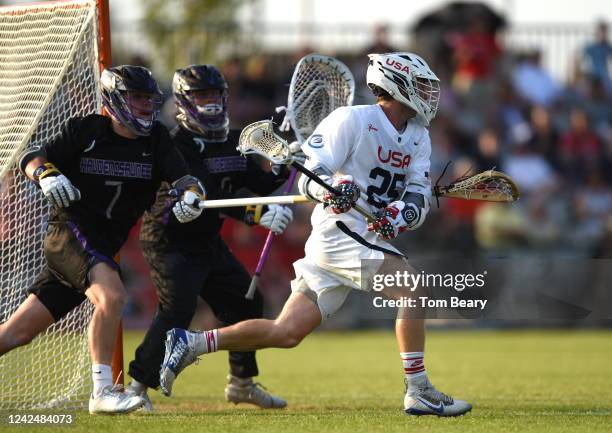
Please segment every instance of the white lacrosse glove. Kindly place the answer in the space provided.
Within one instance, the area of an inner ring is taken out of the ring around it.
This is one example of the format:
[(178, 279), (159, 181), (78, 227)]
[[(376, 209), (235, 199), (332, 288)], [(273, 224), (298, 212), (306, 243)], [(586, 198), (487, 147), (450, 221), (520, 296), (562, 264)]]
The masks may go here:
[(266, 212), (261, 217), (259, 221), (260, 225), (270, 230), (275, 234), (281, 234), (286, 228), (293, 218), (293, 211), (288, 207), (273, 204), (269, 204)]
[(303, 151), (301, 150), (301, 146), (297, 140), (289, 144), (289, 148), (291, 155), (290, 161), (286, 164), (271, 164), (271, 169), (273, 173), (277, 176), (282, 172), (284, 166), (292, 162), (296, 162), (302, 165), (304, 165), (307, 159), (307, 157)]
[(183, 195), (181, 199), (176, 202), (172, 209), (177, 219), (181, 223), (186, 223), (194, 220), (201, 215), (203, 209), (198, 208), (197, 204), (201, 198), (200, 194), (187, 190)]
[(180, 191), (184, 191), (180, 199), (175, 204), (172, 209), (177, 219), (181, 223), (186, 223), (195, 220), (204, 211), (198, 205), (199, 201), (204, 200), (206, 195), (205, 189), (198, 179), (190, 175), (186, 175), (172, 183), (172, 188), (171, 193), (177, 194)]
[(71, 203), (80, 200), (81, 197), (80, 192), (70, 181), (67, 177), (62, 174), (53, 164), (48, 162), (34, 171), (34, 179), (38, 181), (40, 187), (47, 200), (53, 205), (63, 208), (69, 207)]

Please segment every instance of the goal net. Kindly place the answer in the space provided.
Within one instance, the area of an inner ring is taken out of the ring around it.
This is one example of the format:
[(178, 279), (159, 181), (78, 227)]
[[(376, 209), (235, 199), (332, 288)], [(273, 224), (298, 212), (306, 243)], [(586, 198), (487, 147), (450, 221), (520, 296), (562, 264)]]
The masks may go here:
[[(17, 170), (18, 155), (26, 148), (43, 144), (56, 136), (68, 118), (100, 111), (101, 103), (97, 86), (99, 74), (97, 32), (98, 20), (95, 0), (69, 0), (0, 8), (0, 323), (4, 323), (27, 297), (27, 291), (43, 267), (42, 243), (45, 232), (49, 207), (39, 190)], [(89, 360), (86, 331), (93, 309), (88, 301), (25, 346), (18, 348), (0, 357), (0, 410), (59, 408), (78, 409), (83, 407), (90, 391)]]

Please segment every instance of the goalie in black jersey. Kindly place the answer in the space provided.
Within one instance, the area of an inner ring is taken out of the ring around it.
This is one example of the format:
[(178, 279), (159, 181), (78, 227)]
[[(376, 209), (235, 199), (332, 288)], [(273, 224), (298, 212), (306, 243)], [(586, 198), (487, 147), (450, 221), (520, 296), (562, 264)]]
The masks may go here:
[[(146, 213), (141, 230), (140, 238), (145, 257), (150, 265), (152, 278), (158, 292), (159, 306), (153, 322), (130, 364), (129, 373), (133, 380), (126, 391), (145, 397), (151, 407), (146, 392), (147, 387), (155, 388), (159, 387), (159, 371), (164, 355), (164, 342), (167, 331), (177, 326), (188, 327), (194, 315), (198, 296), (209, 304), (218, 320), (224, 323), (235, 323), (248, 318), (262, 317), (262, 297), (257, 292), (253, 300), (244, 299), (250, 283), (250, 276), (221, 239), (219, 233), (226, 215), (243, 221), (250, 225), (259, 224), (280, 234), (292, 219), (292, 211), (288, 208), (275, 205), (249, 208), (208, 209), (200, 219), (181, 226), (168, 218), (169, 186), (164, 184), (150, 213)], [(173, 80), (173, 89), (178, 111), (177, 117), (178, 125), (172, 132), (175, 144), (185, 158), (193, 174), (204, 181), (209, 199), (231, 198), (242, 187), (258, 195), (268, 195), (284, 183), (288, 174), (285, 167), (276, 174), (262, 170), (258, 163), (250, 158), (243, 158), (236, 149), (240, 133), (230, 129), (227, 107), (228, 86), (223, 76), (213, 65), (194, 65), (176, 71)], [(227, 400), (235, 403), (246, 402), (267, 408), (285, 407), (286, 401), (269, 394), (251, 379), (259, 374), (254, 352), (229, 352), (230, 369), (229, 382), (225, 390)]]
[(130, 229), (154, 201), (156, 192), (163, 180), (183, 192), (180, 200), (173, 200), (172, 207), (177, 220), (184, 223), (197, 218), (202, 211), (191, 204), (205, 193), (197, 179), (191, 176), (183, 158), (173, 145), (168, 130), (156, 120), (161, 101), (161, 92), (149, 69), (135, 66), (120, 66), (104, 70), (100, 80), (103, 104), (110, 117), (94, 114), (70, 119), (56, 138), (41, 147), (25, 150), (20, 161), (20, 170), (37, 185), (52, 205), (44, 245), (46, 265), (30, 289), (30, 295), (11, 317), (0, 326), (0, 355), (26, 344), (88, 298), (95, 306), (88, 333), (92, 364), (93, 390), (89, 403), (90, 413), (117, 413), (134, 411), (145, 404), (144, 399), (123, 392), (113, 385), (110, 364), (125, 298), (125, 294), (115, 256), (126, 240)]

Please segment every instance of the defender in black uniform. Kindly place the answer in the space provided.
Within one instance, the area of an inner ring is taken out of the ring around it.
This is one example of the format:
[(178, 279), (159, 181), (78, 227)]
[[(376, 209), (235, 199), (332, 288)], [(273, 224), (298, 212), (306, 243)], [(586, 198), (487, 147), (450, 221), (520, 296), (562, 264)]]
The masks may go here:
[(95, 114), (69, 120), (56, 138), (43, 146), (25, 151), (20, 162), (21, 171), (36, 183), (53, 206), (44, 243), (46, 265), (30, 290), (30, 295), (8, 321), (0, 326), (0, 355), (28, 342), (89, 297), (95, 307), (89, 330), (89, 342), (94, 386), (89, 405), (90, 413), (112, 413), (129, 412), (144, 406), (143, 398), (124, 393), (113, 386), (110, 366), (114, 344), (125, 296), (118, 265), (113, 258), (127, 238), (128, 232), (145, 210), (150, 207), (162, 181), (170, 182), (178, 189), (185, 191), (180, 201), (173, 200), (174, 213), (181, 222), (192, 221), (202, 210), (188, 204), (203, 193), (198, 181), (192, 177), (182, 156), (174, 147), (167, 129), (155, 120), (161, 103), (161, 92), (150, 71), (142, 67), (121, 66), (103, 71), (101, 81), (103, 103), (111, 118)]
[[(147, 387), (155, 388), (159, 387), (159, 371), (164, 355), (164, 341), (168, 330), (176, 326), (188, 327), (195, 313), (198, 295), (208, 303), (219, 320), (224, 323), (234, 323), (249, 318), (262, 317), (262, 298), (258, 292), (252, 301), (244, 298), (250, 283), (250, 276), (221, 239), (219, 234), (225, 214), (250, 224), (260, 224), (280, 234), (293, 217), (290, 209), (275, 205), (247, 209), (241, 208), (207, 209), (202, 217), (188, 224), (180, 225), (167, 218), (169, 202), (168, 185), (163, 184), (151, 213), (146, 213), (140, 235), (141, 244), (159, 297), (158, 310), (142, 344), (137, 349), (129, 370), (133, 380), (126, 391), (144, 397), (151, 408), (146, 391)], [(178, 110), (177, 118), (179, 125), (172, 132), (175, 144), (185, 158), (193, 174), (204, 182), (207, 188), (207, 198), (214, 199), (233, 197), (237, 189), (246, 188), (257, 195), (267, 195), (283, 184), (288, 174), (283, 171), (278, 175), (262, 170), (254, 160), (242, 157), (236, 149), (240, 131), (230, 131), (227, 109), (228, 86), (223, 76), (215, 67), (208, 65), (196, 65), (175, 71), (173, 88)], [(246, 402), (269, 408), (285, 407), (286, 401), (269, 394), (252, 381), (252, 377), (259, 375), (254, 352), (229, 352), (230, 372), (225, 398), (235, 403)]]

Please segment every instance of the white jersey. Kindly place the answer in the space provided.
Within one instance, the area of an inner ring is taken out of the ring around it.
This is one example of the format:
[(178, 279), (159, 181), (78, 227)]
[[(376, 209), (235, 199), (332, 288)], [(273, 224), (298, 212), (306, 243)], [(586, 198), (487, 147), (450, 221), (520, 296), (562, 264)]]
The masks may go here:
[[(403, 132), (398, 132), (390, 122), (378, 104), (338, 108), (323, 120), (301, 149), (308, 157), (306, 168), (322, 167), (335, 175), (351, 175), (362, 192), (358, 204), (372, 213), (380, 210), (393, 201), (399, 200), (405, 191), (422, 193), (428, 201), (431, 197), (430, 166), (431, 143), (427, 129), (411, 120)], [(313, 229), (305, 247), (306, 259), (309, 263), (336, 271), (340, 269), (351, 275), (357, 273), (363, 259), (382, 259), (384, 250), (398, 251), (378, 237), (375, 232), (369, 232), (364, 218), (354, 210), (337, 215), (327, 211), (319, 203), (312, 214), (311, 221)], [(300, 271), (299, 261), (295, 266), (297, 275)]]

